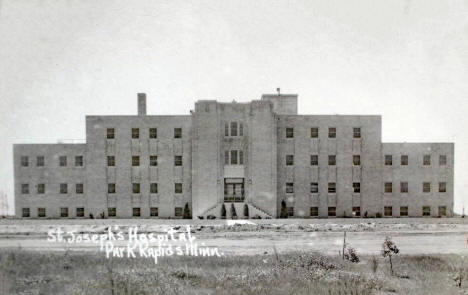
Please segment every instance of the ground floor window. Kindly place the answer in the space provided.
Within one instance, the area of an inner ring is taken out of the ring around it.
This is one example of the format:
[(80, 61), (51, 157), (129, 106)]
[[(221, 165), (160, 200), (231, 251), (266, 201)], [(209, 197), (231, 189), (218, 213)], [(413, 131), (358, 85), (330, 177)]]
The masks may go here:
[(384, 216), (392, 216), (392, 207), (390, 206), (385, 206), (384, 209)]
[(108, 216), (111, 217), (116, 217), (116, 209), (115, 207), (111, 207), (109, 208), (108, 209)]
[(175, 207), (175, 216), (178, 217), (182, 217), (182, 207)]
[(430, 216), (431, 214), (430, 206), (423, 206), (422, 211), (423, 209), (423, 216)]
[(446, 216), (446, 206), (439, 206), (438, 211), (440, 212), (438, 212), (439, 214), (437, 215), (442, 216)]
[(153, 217), (157, 217), (158, 215), (158, 207), (151, 207), (150, 210), (150, 216)]
[(40, 208), (36, 209), (38, 210), (38, 217), (46, 217), (46, 209), (44, 208)]
[(30, 217), (30, 208), (22, 208), (22, 217)]
[(310, 216), (318, 216), (318, 207), (310, 207)]
[(60, 216), (63, 217), (68, 217), (68, 208), (64, 207), (63, 207), (61, 208), (60, 209)]
[(400, 207), (400, 216), (408, 216), (408, 207), (406, 206), (402, 206), (404, 207)]
[(84, 217), (84, 208), (82, 207), (78, 207), (80, 208), (76, 208), (76, 216), (79, 217)]
[(141, 215), (141, 209), (139, 207), (135, 207), (134, 209), (133, 207), (133, 217), (140, 217)]
[(353, 207), (353, 216), (358, 217), (362, 216), (361, 215), (360, 211), (360, 207)]
[(294, 207), (287, 207), (287, 213), (288, 217), (293, 217), (294, 215)]
[(336, 216), (336, 207), (328, 207), (328, 216)]

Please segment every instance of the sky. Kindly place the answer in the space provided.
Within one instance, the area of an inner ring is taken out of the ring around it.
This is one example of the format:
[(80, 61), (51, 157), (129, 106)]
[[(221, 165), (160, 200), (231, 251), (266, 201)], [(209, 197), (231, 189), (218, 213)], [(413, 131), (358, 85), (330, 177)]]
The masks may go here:
[(359, 0), (327, 1), (295, 0), (217, 0), (185, 1), (29, 0), (0, 0), (0, 191), (8, 196), (10, 213), (14, 210), (12, 150), (12, 143), (55, 143), (61, 139), (85, 139), (85, 115), (137, 114), (136, 92), (146, 92), (148, 96), (148, 114), (188, 114), (197, 99), (246, 102), (258, 98), (264, 93), (275, 93), (278, 86), (282, 93), (295, 93), (299, 95), (298, 109), (300, 114), (382, 114), (382, 142), (455, 142), (455, 211), (460, 213), (468, 204), (468, 114), (468, 1)]

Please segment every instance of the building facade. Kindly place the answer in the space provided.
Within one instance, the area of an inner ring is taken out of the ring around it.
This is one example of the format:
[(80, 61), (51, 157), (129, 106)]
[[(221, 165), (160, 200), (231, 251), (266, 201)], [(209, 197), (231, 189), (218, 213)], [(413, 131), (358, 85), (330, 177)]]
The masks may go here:
[(138, 116), (86, 116), (86, 144), (14, 144), (15, 205), (17, 218), (87, 218), (91, 217), (122, 218), (180, 218), (190, 216), (197, 218), (213, 216), (218, 218), (337, 217), (392, 217), (449, 216), (453, 215), (454, 159), (454, 143), (381, 143), (381, 116), (337, 115), (298, 115), (297, 110), (297, 95), (271, 94), (247, 103), (226, 103), (209, 100), (197, 101), (191, 115), (173, 116), (154, 116), (146, 114), (146, 95), (141, 92), (138, 96)]

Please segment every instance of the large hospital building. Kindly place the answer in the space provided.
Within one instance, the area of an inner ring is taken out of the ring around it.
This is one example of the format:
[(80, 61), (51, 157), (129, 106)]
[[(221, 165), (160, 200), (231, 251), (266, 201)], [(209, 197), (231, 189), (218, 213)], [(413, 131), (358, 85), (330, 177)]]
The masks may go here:
[(454, 185), (454, 143), (383, 143), (381, 139), (381, 117), (365, 115), (299, 115), (297, 111), (297, 96), (277, 93), (247, 103), (198, 100), (189, 115), (146, 115), (146, 94), (137, 94), (138, 114), (131, 116), (86, 116), (86, 144), (14, 144), (15, 205), (17, 217), (30, 218), (180, 218), (190, 215), (194, 218), (231, 218), (235, 217), (266, 218), (288, 217), (293, 218), (334, 217), (392, 217), (449, 216), (453, 215)]

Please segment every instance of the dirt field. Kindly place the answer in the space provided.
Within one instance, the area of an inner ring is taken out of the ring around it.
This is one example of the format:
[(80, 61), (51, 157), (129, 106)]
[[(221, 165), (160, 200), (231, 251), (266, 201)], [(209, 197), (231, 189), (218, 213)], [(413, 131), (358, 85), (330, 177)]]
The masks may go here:
[(363, 254), (377, 254), (381, 249), (381, 243), (386, 236), (390, 236), (401, 248), (403, 253), (412, 255), (423, 254), (468, 254), (468, 223), (466, 219), (431, 219), (313, 219), (249, 220), (228, 221), (224, 220), (151, 220), (147, 219), (135, 220), (118, 220), (4, 220), (0, 221), (0, 248), (20, 248), (28, 250), (96, 250), (97, 246), (93, 244), (48, 243), (46, 239), (48, 230), (59, 227), (63, 230), (87, 233), (104, 233), (108, 226), (118, 225), (125, 233), (130, 226), (138, 226), (140, 233), (160, 233), (172, 227), (190, 224), (193, 234), (199, 242), (208, 246), (217, 247), (227, 255), (250, 255), (271, 253), (274, 246), (281, 253), (300, 251), (314, 251), (334, 256), (342, 248), (343, 232), (347, 231), (347, 243)]

